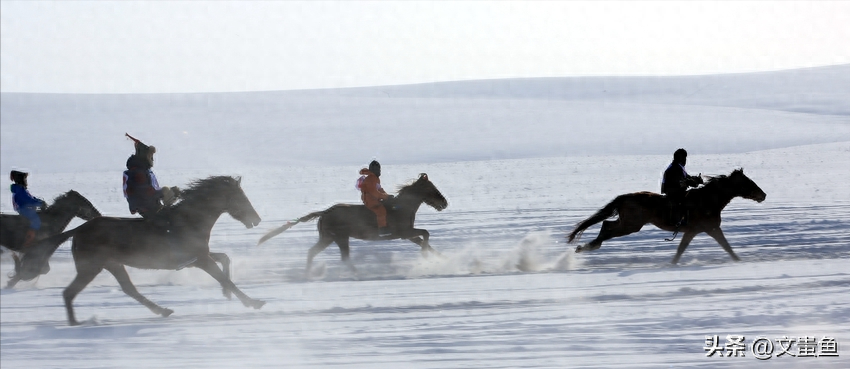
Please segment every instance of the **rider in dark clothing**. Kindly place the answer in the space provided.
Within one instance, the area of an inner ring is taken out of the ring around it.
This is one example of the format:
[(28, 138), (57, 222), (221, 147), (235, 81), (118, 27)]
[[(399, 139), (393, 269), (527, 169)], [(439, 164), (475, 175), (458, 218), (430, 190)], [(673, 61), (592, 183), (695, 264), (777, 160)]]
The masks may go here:
[(673, 160), (664, 173), (662, 181), (661, 192), (670, 200), (671, 208), (671, 220), (676, 222), (677, 227), (686, 223), (688, 205), (685, 201), (685, 196), (689, 187), (696, 187), (704, 182), (700, 176), (689, 176), (685, 169), (687, 154), (686, 150), (680, 148), (674, 152), (674, 156)]
[(160, 187), (152, 170), (153, 162), (153, 155), (156, 151), (155, 147), (146, 145), (140, 141), (128, 136), (135, 141), (135, 153), (129, 157), (126, 163), (127, 169), (124, 173), (124, 194), (128, 202), (130, 213), (138, 213), (143, 217), (147, 219), (155, 215), (164, 205), (170, 205), (180, 193), (178, 187)]

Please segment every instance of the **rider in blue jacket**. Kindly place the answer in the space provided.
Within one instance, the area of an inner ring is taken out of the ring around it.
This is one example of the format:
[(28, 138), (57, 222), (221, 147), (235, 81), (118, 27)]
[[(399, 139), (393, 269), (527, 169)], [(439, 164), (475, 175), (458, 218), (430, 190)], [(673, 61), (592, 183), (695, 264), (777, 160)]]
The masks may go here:
[(46, 208), (46, 202), (39, 198), (32, 196), (27, 189), (27, 179), (28, 173), (13, 170), (10, 174), (10, 178), (14, 183), (9, 187), (13, 195), (13, 205), (15, 210), (21, 215), (27, 218), (30, 222), (30, 228), (27, 233), (23, 247), (29, 247), (35, 238), (36, 231), (40, 229), (41, 225), (40, 219), (36, 211), (38, 207)]

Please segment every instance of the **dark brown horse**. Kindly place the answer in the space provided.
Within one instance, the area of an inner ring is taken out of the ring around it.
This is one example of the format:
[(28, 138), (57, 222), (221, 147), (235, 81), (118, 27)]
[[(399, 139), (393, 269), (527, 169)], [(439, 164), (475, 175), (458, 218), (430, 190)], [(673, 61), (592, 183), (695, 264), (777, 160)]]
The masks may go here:
[[(84, 220), (90, 220), (101, 215), (99, 211), (84, 197), (76, 191), (71, 190), (55, 198), (53, 204), (44, 209), (37, 212), (42, 222), (42, 226), (36, 233), (36, 241), (58, 234), (64, 230), (74, 217), (78, 217)], [(0, 214), (0, 245), (14, 252), (25, 253), (23, 246), (25, 242), (25, 236), (29, 228), (29, 220), (22, 216), (14, 214)], [(20, 260), (17, 254), (13, 254), (15, 270), (7, 284), (7, 288), (12, 288), (21, 279), (17, 278), (20, 268)], [(39, 274), (45, 274), (50, 270), (46, 260)]]
[[(642, 192), (620, 195), (592, 216), (578, 224), (568, 237), (569, 243), (577, 240), (585, 229), (603, 220), (599, 235), (592, 241), (576, 248), (576, 252), (597, 250), (605, 240), (637, 232), (645, 225), (650, 223), (663, 230), (683, 232), (682, 238), (672, 262), (676, 264), (692, 239), (698, 234), (704, 232), (716, 240), (721, 246), (736, 261), (740, 260), (733, 251), (720, 228), (721, 220), (721, 212), (736, 196), (760, 202), (765, 200), (766, 194), (750, 179), (743, 172), (743, 168), (734, 171), (728, 176), (724, 175), (710, 178), (704, 186), (688, 191), (685, 202), (691, 204), (687, 223), (676, 229), (675, 221), (670, 221), (666, 215), (669, 211), (670, 204), (667, 198), (661, 195), (649, 192)], [(618, 214), (618, 220), (605, 220)]]
[(448, 204), (446, 199), (423, 172), (416, 181), (399, 189), (398, 196), (384, 201), (387, 212), (388, 226), (392, 232), (390, 236), (379, 237), (376, 214), (363, 205), (337, 204), (325, 210), (311, 213), (269, 232), (259, 240), (258, 245), (283, 232), (298, 223), (318, 219), (319, 240), (308, 252), (306, 272), (310, 272), (313, 258), (332, 243), (336, 243), (341, 251), (341, 259), (354, 271), (349, 259), (349, 237), (365, 240), (378, 240), (407, 239), (420, 246), (424, 256), (429, 252), (437, 253), (429, 244), (429, 234), (427, 230), (414, 228), (415, 215), (423, 202), (439, 211), (445, 209)]
[(171, 207), (163, 210), (162, 219), (167, 221), (167, 226), (139, 218), (124, 218), (104, 217), (96, 218), (74, 229), (37, 243), (41, 256), (35, 250), (26, 254), (21, 269), (23, 279), (33, 277), (42, 259), (50, 254), (69, 237), (73, 237), (72, 251), (78, 275), (63, 293), (69, 324), (77, 326), (72, 304), (73, 299), (104, 269), (110, 272), (118, 281), (123, 291), (157, 314), (168, 317), (173, 311), (159, 306), (141, 295), (132, 283), (124, 265), (144, 269), (179, 269), (185, 266), (201, 268), (222, 284), (226, 296), (229, 292), (235, 293), (244, 305), (258, 309), (264, 305), (262, 301), (251, 299), (236, 287), (225, 272), (218, 268), (216, 260), (229, 265), (229, 259), (224, 253), (210, 253), (209, 240), (212, 228), (222, 214), (226, 212), (249, 228), (258, 224), (261, 220), (240, 186), (240, 179), (224, 176), (198, 180), (182, 193), (182, 201)]

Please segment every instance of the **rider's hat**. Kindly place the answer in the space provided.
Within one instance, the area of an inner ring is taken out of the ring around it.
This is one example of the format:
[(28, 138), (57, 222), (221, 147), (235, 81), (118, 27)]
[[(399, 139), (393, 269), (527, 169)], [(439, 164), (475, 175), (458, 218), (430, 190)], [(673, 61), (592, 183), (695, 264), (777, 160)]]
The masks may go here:
[(373, 160), (369, 165), (369, 171), (376, 175), (376, 176), (380, 177), (381, 171), (381, 167), (380, 163), (376, 160)]
[(26, 187), (26, 183), (27, 177), (29, 173), (19, 171), (15, 170), (12, 170), (10, 174), (10, 180), (19, 185)]

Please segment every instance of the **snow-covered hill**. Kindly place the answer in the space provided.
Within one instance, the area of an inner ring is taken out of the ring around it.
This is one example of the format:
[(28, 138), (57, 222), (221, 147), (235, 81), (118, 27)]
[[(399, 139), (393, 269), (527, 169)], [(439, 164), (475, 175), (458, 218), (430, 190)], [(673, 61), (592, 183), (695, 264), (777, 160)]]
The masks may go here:
[(63, 172), (120, 170), (132, 146), (122, 137), (126, 131), (159, 149), (158, 159), (163, 168), (228, 167), (298, 165), (356, 165), (377, 157), (394, 164), (594, 155), (668, 154), (678, 147), (686, 147), (695, 153), (734, 153), (802, 145), (850, 140), (850, 66), (840, 66), (753, 74), (681, 77), (564, 78), (453, 82), (420, 85), (331, 90), (204, 94), (62, 95), (4, 93), (0, 97), (0, 168), (22, 167), (34, 171)]

